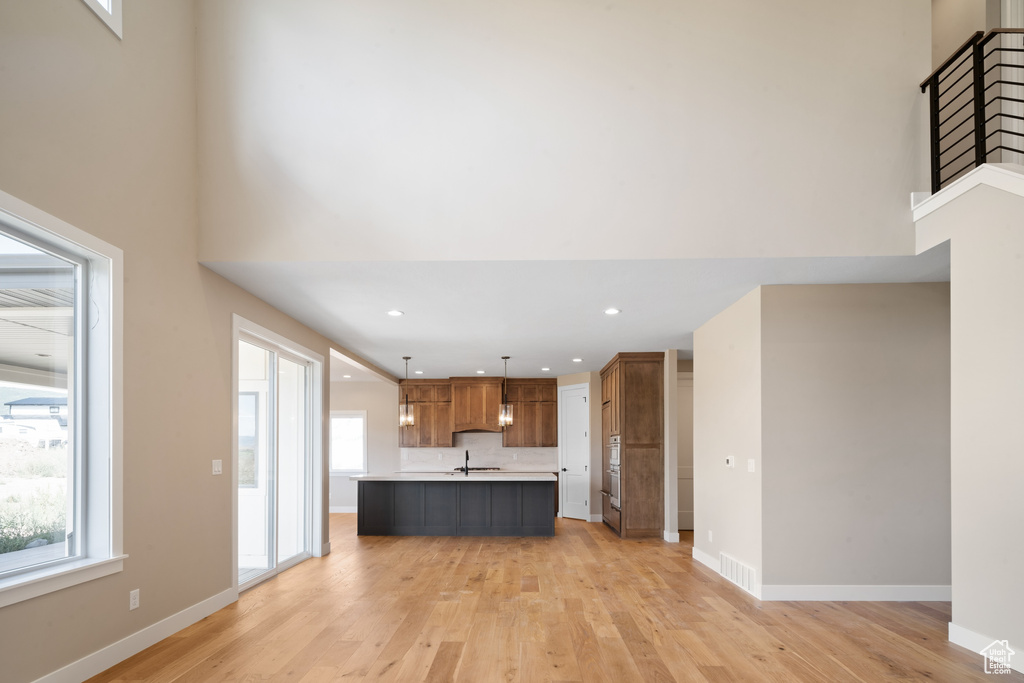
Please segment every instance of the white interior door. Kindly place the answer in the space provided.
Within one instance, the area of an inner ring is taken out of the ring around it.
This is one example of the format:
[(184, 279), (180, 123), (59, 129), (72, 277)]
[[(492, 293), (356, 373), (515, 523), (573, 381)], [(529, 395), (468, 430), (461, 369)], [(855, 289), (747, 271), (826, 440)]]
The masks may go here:
[(678, 415), (677, 448), (678, 458), (677, 462), (678, 476), (678, 529), (683, 530), (693, 530), (694, 514), (693, 444), (693, 380), (691, 372), (679, 373), (678, 380)]
[(560, 475), (560, 512), (563, 517), (589, 520), (590, 470), (590, 437), (588, 384), (560, 387), (558, 391)]

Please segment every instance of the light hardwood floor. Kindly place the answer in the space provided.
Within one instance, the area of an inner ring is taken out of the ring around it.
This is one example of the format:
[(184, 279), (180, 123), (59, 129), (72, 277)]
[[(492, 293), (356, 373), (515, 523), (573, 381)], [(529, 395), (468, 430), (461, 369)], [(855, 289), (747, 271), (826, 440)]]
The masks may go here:
[[(652, 539), (622, 541), (603, 525), (558, 519), (555, 538), (529, 539), (357, 537), (354, 514), (331, 514), (331, 555), (308, 561), (241, 595), (239, 601), (90, 680), (95, 681), (458, 681), (462, 682), (539, 681), (882, 681), (886, 680), (987, 681), (980, 656), (946, 642), (950, 603), (760, 603), (691, 558), (691, 537), (676, 545)], [(999, 676), (1000, 681), (1024, 681), (1023, 675)]]

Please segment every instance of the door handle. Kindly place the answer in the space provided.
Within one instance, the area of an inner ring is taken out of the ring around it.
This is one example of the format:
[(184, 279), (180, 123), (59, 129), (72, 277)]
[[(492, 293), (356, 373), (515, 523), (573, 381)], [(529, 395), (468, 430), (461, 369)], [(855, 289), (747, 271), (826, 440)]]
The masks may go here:
[(568, 469), (563, 467), (561, 471), (564, 472), (568, 471), (566, 470)]

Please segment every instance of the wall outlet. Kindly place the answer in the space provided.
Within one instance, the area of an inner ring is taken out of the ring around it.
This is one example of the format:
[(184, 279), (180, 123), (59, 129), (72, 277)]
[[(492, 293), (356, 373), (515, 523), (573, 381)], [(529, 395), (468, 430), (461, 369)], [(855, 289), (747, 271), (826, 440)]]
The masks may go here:
[(517, 453), (513, 453), (513, 460), (517, 460), (518, 456), (518, 454)]
[(756, 471), (756, 460), (751, 458), (747, 462), (747, 471), (752, 473)]
[(129, 610), (134, 610), (139, 608), (140, 604), (140, 589), (135, 589), (130, 591), (129, 602)]
[(443, 459), (443, 453), (438, 452), (438, 459), (441, 460)]
[(713, 537), (712, 530), (709, 529), (708, 532), (708, 542), (712, 542), (713, 541)]
[(732, 456), (727, 456), (725, 459), (725, 463), (726, 467), (733, 468), (735, 464), (735, 458)]
[(222, 459), (214, 459), (212, 462), (212, 475), (221, 475), (223, 471), (222, 466)]

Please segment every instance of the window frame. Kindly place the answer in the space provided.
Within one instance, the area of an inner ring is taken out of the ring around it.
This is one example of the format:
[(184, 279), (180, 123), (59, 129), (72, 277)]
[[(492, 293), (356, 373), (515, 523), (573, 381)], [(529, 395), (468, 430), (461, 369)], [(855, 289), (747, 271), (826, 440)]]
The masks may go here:
[[(331, 475), (340, 475), (363, 474), (368, 473), (368, 422), (366, 410), (332, 410), (330, 413), (330, 424), (328, 457), (329, 467), (329, 471)], [(333, 447), (334, 443), (333, 434), (334, 425), (333, 420), (337, 417), (359, 417), (362, 421), (362, 465), (360, 469), (335, 469), (333, 459)]]
[(109, 8), (100, 0), (82, 0), (110, 29), (119, 39), (123, 39), (122, 30), (122, 0), (109, 0)]
[(0, 607), (16, 603), (122, 571), (123, 563), (123, 520), (122, 425), (123, 253), (117, 248), (0, 190), (0, 225), (5, 233), (85, 265), (79, 269), (81, 287), (76, 295), (76, 306), (81, 306), (75, 323), (81, 342), (76, 344), (76, 379), (73, 383), (80, 423), (76, 443), (76, 505), (80, 506), (79, 521), (76, 531), (77, 556), (34, 567), (28, 567), (0, 578)]

